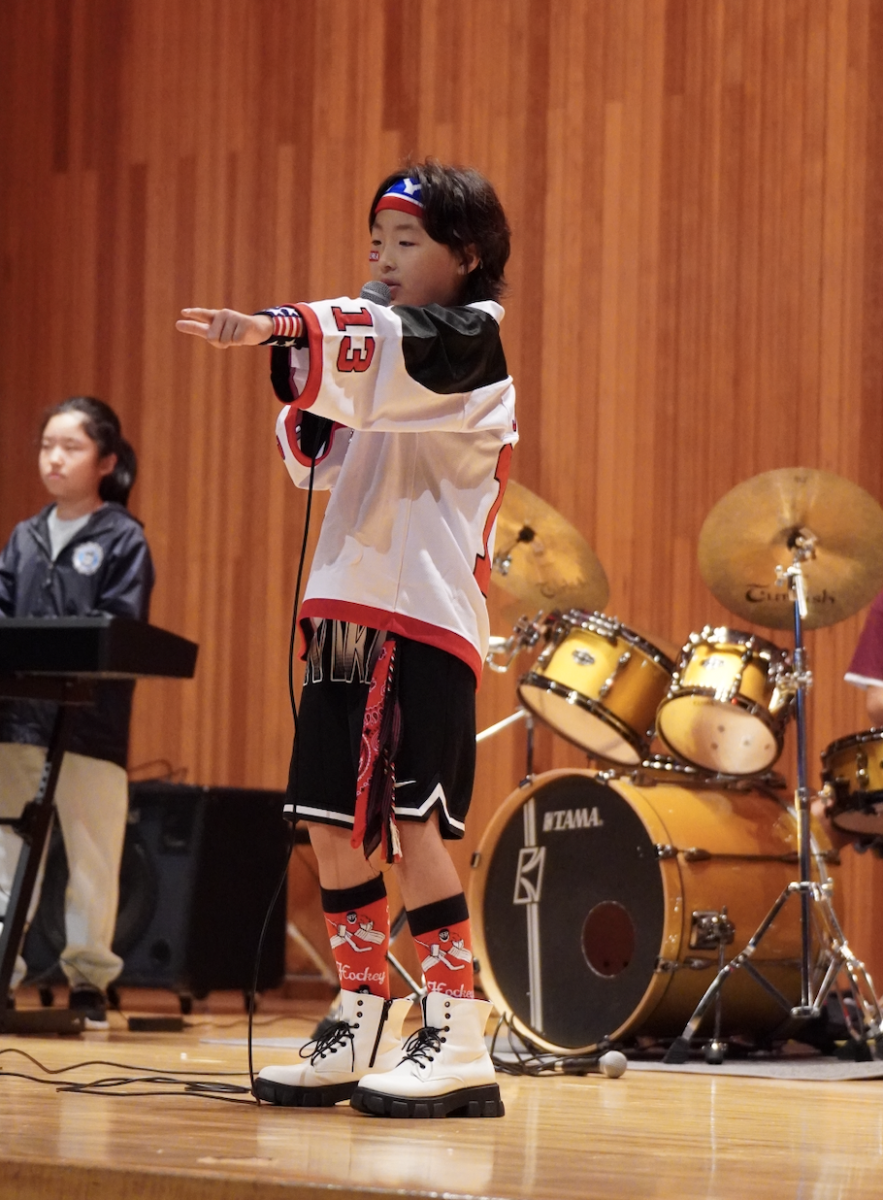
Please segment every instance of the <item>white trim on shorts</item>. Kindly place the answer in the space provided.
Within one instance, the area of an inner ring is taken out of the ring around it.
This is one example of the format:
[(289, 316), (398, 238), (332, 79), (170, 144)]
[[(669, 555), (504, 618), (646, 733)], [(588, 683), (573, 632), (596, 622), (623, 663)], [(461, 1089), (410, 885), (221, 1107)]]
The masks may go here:
[(445, 792), (440, 781), (424, 802), (420, 806), (404, 807), (396, 800), (395, 807), (395, 814), (397, 818), (424, 821), (427, 815), (438, 801), (444, 813), (447, 824), (453, 829), (465, 832), (465, 822), (453, 818), (449, 812)]
[(311, 817), (321, 819), (341, 825), (354, 826), (355, 817), (336, 811), (318, 809), (295, 804), (294, 809), (296, 819), (307, 819)]

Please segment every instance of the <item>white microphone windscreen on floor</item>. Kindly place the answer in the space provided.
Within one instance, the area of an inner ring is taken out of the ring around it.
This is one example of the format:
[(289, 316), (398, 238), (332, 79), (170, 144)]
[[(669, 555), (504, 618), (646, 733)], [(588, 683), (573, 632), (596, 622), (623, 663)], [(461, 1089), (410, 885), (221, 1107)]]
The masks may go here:
[(623, 1075), (627, 1068), (627, 1060), (624, 1054), (615, 1050), (611, 1050), (604, 1053), (597, 1062), (601, 1073), (610, 1078), (617, 1078)]

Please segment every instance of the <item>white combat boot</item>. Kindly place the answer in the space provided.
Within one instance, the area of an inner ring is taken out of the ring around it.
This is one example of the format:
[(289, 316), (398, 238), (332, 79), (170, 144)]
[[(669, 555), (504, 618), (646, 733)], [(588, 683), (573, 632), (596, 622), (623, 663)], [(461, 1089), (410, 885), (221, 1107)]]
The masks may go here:
[(504, 1115), (504, 1108), (495, 1078), (495, 1069), (484, 1041), (485, 1026), (492, 1007), (488, 1002), (433, 992), (423, 998), (424, 1027), (408, 1038), (400, 1063), (384, 1072), (372, 1072), (361, 1080), (351, 1099), (351, 1106), (362, 1112), (380, 1116), (426, 1118), (453, 1115), (472, 1117), (495, 1117)]
[(309, 1060), (293, 1066), (270, 1066), (261, 1070), (254, 1084), (254, 1095), (261, 1100), (282, 1106), (326, 1107), (350, 1098), (361, 1077), (374, 1068), (385, 1072), (400, 1060), (403, 1052), (401, 1027), (412, 1004), (410, 997), (388, 1001), (368, 993), (344, 991), (340, 995), (340, 1019), (322, 1034), (301, 1048), (301, 1057)]

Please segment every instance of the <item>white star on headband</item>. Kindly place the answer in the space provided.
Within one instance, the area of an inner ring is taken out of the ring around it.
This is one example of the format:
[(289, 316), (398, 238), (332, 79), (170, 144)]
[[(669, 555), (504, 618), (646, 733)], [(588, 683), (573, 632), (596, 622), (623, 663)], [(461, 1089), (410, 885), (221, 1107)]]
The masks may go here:
[(411, 196), (412, 194), (420, 192), (420, 184), (416, 181), (406, 177), (403, 181), (406, 195)]

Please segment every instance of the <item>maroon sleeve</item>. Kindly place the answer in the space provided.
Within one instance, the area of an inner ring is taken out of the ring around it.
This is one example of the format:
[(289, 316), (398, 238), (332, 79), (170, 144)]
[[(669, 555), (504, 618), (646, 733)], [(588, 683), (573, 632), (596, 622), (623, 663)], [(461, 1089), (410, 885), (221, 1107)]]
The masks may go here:
[(858, 676), (868, 680), (878, 680), (883, 687), (883, 591), (872, 602), (849, 668), (848, 676)]

